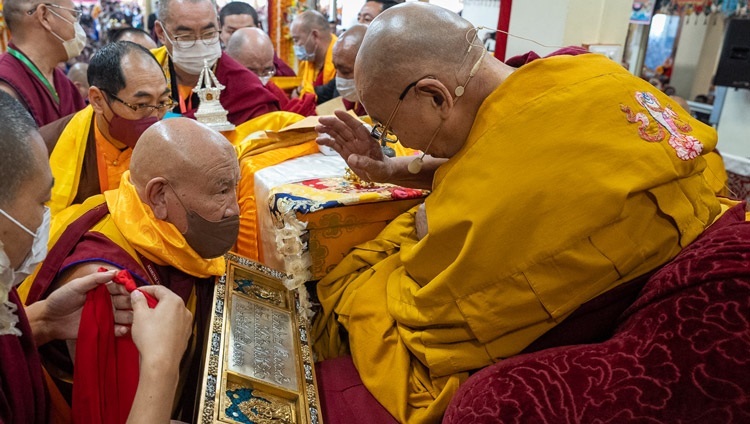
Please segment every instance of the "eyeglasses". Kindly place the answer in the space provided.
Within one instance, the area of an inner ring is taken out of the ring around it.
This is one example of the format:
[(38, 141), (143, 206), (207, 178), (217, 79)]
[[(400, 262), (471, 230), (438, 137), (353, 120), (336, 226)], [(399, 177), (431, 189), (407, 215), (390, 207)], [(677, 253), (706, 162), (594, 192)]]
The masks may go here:
[(150, 115), (154, 112), (160, 112), (166, 109), (172, 108), (176, 104), (170, 97), (166, 102), (162, 102), (158, 105), (142, 104), (131, 104), (106, 91), (102, 90), (109, 97), (121, 103), (129, 108), (135, 112), (139, 112), (148, 111)]
[(275, 67), (268, 67), (270, 68), (258, 69), (249, 68), (247, 69), (254, 73), (260, 78), (264, 78), (265, 77), (270, 78), (274, 76), (275, 76), (276, 71)]
[[(32, 15), (36, 11), (40, 5), (44, 5), (50, 8), (54, 8), (64, 10), (66, 10), (73, 13), (74, 24), (76, 22), (80, 22), (81, 17), (83, 13), (81, 10), (73, 8), (69, 8), (61, 6), (56, 4), (50, 3), (41, 3), (36, 5), (31, 9), (27, 11), (27, 15)], [(57, 16), (62, 18), (59, 14), (53, 13)]]
[(376, 139), (381, 146), (385, 147), (387, 142), (394, 143), (398, 141), (398, 137), (389, 130), (392, 122), (404, 99), (410, 90), (415, 87), (418, 82), (427, 78), (435, 78), (431, 76), (424, 76), (409, 84), (402, 92), (394, 109), (388, 118), (385, 125), (378, 123), (374, 126), (371, 132), (371, 136)]
[(194, 34), (186, 35), (180, 35), (170, 36), (164, 25), (161, 25), (166, 37), (172, 44), (181, 49), (189, 49), (196, 45), (197, 41), (200, 40), (204, 45), (209, 46), (213, 45), (219, 42), (221, 30), (212, 30), (201, 33), (198, 37)]

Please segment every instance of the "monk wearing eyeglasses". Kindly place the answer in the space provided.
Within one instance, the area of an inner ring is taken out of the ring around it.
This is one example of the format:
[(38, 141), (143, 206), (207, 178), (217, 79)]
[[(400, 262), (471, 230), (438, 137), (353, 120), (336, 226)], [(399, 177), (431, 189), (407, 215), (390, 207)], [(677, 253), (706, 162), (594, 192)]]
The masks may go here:
[(78, 113), (51, 123), (40, 130), (50, 153), (50, 163), (55, 181), (49, 206), (53, 216), (73, 204), (80, 204), (89, 197), (118, 187), (121, 175), (129, 168), (132, 151), (141, 134), (150, 126), (163, 118), (168, 109), (174, 105), (165, 76), (159, 64), (149, 50), (135, 43), (122, 41), (109, 44), (101, 48), (91, 59), (88, 71), (90, 105)]
[(166, 74), (171, 92), (176, 104), (171, 112), (194, 119), (200, 101), (198, 95), (191, 90), (197, 85), (205, 61), (212, 70), (219, 82), (226, 87), (222, 92), (220, 98), (221, 105), (228, 113), (227, 118), (229, 122), (238, 125), (266, 113), (279, 110), (278, 100), (262, 85), (260, 78), (222, 51), (220, 41), (220, 31), (215, 4), (209, 0), (161, 0), (157, 12), (158, 20), (155, 26), (155, 31), (163, 46), (153, 52)]
[(374, 240), (354, 248), (316, 287), (323, 310), (314, 325), (315, 350), (320, 360), (348, 354), (366, 389), (397, 422), (438, 423), (457, 389), (475, 371), (516, 355), (564, 321), (583, 304), (630, 282), (643, 282), (722, 218), (744, 221), (744, 204), (716, 197), (710, 185), (704, 155), (716, 148), (717, 132), (691, 117), (668, 97), (606, 57), (598, 54), (563, 54), (537, 60), (516, 69), (487, 54), (472, 24), (448, 10), (426, 3), (407, 3), (386, 10), (371, 22), (357, 57), (354, 72), (357, 94), (373, 120), (381, 124), (380, 137), (392, 131), (405, 146), (425, 152), (425, 157), (384, 158), (378, 142), (360, 122), (344, 113), (320, 120), (318, 142), (336, 148), (360, 177), (382, 182), (428, 186), (433, 190), (421, 210), (415, 208), (392, 221)]
[(21, 102), (33, 117), (38, 126), (42, 126), (83, 109), (86, 105), (76, 86), (67, 78), (62, 70), (57, 69), (57, 65), (79, 56), (85, 47), (87, 40), (86, 35), (79, 22), (81, 11), (77, 9), (71, 0), (40, 1), (36, 0), (4, 0), (3, 5), (3, 16), (12, 34), (7, 51), (0, 56), (0, 88)]

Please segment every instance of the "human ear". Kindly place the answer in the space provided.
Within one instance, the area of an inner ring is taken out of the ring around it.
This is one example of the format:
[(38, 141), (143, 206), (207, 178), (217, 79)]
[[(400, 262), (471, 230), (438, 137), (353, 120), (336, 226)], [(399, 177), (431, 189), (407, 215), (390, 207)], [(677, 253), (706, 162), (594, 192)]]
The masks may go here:
[(141, 199), (150, 206), (156, 218), (160, 220), (166, 220), (168, 213), (168, 207), (166, 197), (166, 190), (168, 183), (163, 177), (158, 177), (152, 179), (147, 183), (143, 194), (145, 198)]
[(156, 20), (154, 24), (154, 30), (157, 37), (163, 45), (166, 45), (166, 43), (162, 21)]
[(438, 110), (442, 118), (447, 118), (454, 105), (454, 100), (448, 88), (440, 81), (434, 78), (426, 78), (416, 83), (416, 89), (419, 96), (429, 96), (432, 106)]
[(94, 110), (96, 114), (104, 115), (106, 99), (104, 98), (104, 94), (99, 88), (95, 86), (91, 86), (89, 89), (89, 102)]
[(37, 9), (42, 9), (41, 12), (37, 18), (43, 27), (49, 31), (53, 30), (49, 22), (52, 18), (50, 16), (49, 10), (45, 4), (40, 4)]

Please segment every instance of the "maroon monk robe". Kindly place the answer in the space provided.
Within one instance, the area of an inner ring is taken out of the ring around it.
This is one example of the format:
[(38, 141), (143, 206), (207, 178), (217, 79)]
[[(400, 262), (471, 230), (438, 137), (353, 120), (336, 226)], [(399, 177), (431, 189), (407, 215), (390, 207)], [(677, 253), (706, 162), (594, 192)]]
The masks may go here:
[(356, 115), (359, 116), (363, 116), (367, 115), (367, 113), (363, 106), (360, 102), (352, 102), (346, 99), (342, 98), (342, 101), (347, 111), (348, 110), (353, 110)]
[[(214, 71), (218, 81), (226, 87), (220, 94), (220, 103), (228, 112), (228, 121), (234, 124), (239, 125), (251, 119), (266, 113), (279, 110), (279, 105), (276, 99), (262, 84), (258, 76), (241, 65), (223, 51)], [(189, 110), (181, 110), (179, 103), (173, 111), (194, 119), (199, 105), (199, 98), (194, 92), (189, 103), (191, 106)], [(168, 56), (171, 77), (172, 95), (174, 99), (179, 99), (177, 88), (176, 76), (173, 65)]]
[(285, 62), (274, 53), (274, 57), (273, 61), (276, 71), (274, 76), (296, 76), (296, 74), (292, 68), (288, 66)]
[(22, 333), (22, 336), (8, 335), (0, 336), (0, 423), (48, 423), (47, 396), (39, 354), (34, 342), (28, 320), (15, 288), (9, 293), (9, 301), (17, 305), (19, 321), (16, 326)]
[[(203, 343), (203, 336), (206, 332), (213, 295), (213, 284), (211, 279), (202, 279), (189, 275), (169, 266), (159, 266), (140, 256), (143, 267), (122, 248), (98, 232), (88, 232), (90, 228), (108, 214), (107, 204), (103, 203), (87, 212), (68, 227), (49, 252), (30, 290), (27, 303), (30, 304), (48, 295), (52, 284), (59, 275), (73, 266), (88, 262), (106, 262), (120, 269), (129, 269), (138, 286), (153, 283), (164, 285), (187, 302), (194, 287), (197, 295), (197, 309), (194, 317), (197, 327), (198, 337), (191, 338), (188, 349), (181, 362), (180, 385), (183, 389), (179, 390), (173, 418), (192, 423), (196, 399), (195, 395), (200, 386), (200, 372), (201, 354), (204, 350)], [(40, 348), (43, 360), (48, 364), (70, 376), (74, 370), (65, 343), (52, 342)], [(65, 386), (63, 391), (70, 401), (70, 388)], [(110, 387), (117, 387), (116, 381)]]
[(312, 116), (316, 115), (316, 98), (314, 94), (310, 93), (305, 93), (302, 97), (298, 98), (290, 99), (284, 91), (271, 81), (266, 84), (266, 89), (272, 93), (276, 97), (279, 102), (280, 107), (282, 111), (293, 112), (305, 116)]
[[(16, 92), (27, 109), (40, 127), (56, 120), (83, 109), (86, 105), (77, 88), (62, 71), (56, 68), (54, 72), (54, 86), (60, 101), (59, 105), (44, 83), (35, 75), (33, 71), (18, 59), (7, 52), (0, 55), (0, 79), (10, 85)], [(19, 49), (9, 42), (9, 47), (13, 48), (23, 54)]]

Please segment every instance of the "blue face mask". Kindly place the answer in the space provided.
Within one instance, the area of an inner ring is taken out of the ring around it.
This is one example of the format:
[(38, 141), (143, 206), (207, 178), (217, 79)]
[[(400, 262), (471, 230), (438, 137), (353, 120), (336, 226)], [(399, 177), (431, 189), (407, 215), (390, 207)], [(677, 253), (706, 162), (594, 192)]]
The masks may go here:
[(300, 45), (293, 45), (293, 49), (296, 57), (299, 61), (315, 61), (315, 52), (308, 53), (304, 46), (309, 40), (312, 33), (310, 33), (305, 41)]

